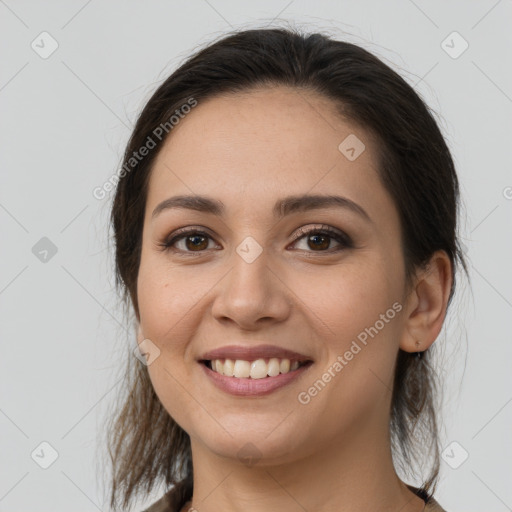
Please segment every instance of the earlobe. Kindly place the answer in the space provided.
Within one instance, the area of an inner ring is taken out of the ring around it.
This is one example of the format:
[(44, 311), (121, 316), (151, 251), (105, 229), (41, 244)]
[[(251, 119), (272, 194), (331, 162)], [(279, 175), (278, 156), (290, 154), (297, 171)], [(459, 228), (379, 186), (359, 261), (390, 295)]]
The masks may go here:
[(428, 349), (434, 342), (440, 333), (446, 314), (448, 299), (452, 283), (452, 267), (451, 262), (446, 252), (441, 250), (434, 253), (429, 262), (424, 268), (418, 271), (415, 283), (409, 298), (410, 305), (408, 316), (405, 320), (405, 326), (400, 343), (400, 348), (407, 352), (422, 352)]

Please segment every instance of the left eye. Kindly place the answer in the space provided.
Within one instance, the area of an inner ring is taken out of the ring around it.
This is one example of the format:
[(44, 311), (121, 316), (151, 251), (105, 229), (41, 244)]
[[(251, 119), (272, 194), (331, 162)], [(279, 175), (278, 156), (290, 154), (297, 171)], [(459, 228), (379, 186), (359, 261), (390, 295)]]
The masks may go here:
[[(344, 233), (333, 229), (328, 227), (307, 230), (301, 229), (295, 239), (295, 243), (304, 238), (308, 247), (316, 250), (312, 252), (327, 252), (331, 253), (340, 251), (343, 248), (348, 248), (353, 246), (351, 239)], [(324, 250), (317, 251), (316, 249), (327, 249), (330, 245), (332, 239), (336, 241), (342, 247), (337, 249), (328, 251)]]
[[(353, 246), (351, 239), (344, 233), (328, 227), (320, 229), (300, 230), (294, 240), (293, 244), (298, 244), (296, 243), (304, 238), (312, 252), (336, 252), (341, 250), (341, 248), (334, 250), (327, 251), (333, 239), (343, 248), (348, 248)], [(204, 252), (208, 247), (209, 241), (214, 239), (204, 232), (195, 230), (191, 230), (181, 233), (160, 244), (164, 250), (170, 250), (174, 252), (191, 253)], [(178, 247), (177, 243), (183, 243), (182, 247)]]

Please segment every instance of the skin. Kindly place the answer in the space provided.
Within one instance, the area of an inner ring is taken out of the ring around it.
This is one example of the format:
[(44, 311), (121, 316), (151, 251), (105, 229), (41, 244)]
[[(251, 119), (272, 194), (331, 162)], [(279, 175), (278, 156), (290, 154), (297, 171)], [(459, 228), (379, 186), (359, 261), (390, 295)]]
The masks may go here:
[[(237, 511), (421, 511), (425, 504), (398, 479), (392, 464), (388, 426), (394, 364), (399, 347), (410, 352), (428, 349), (442, 328), (452, 276), (449, 258), (442, 250), (433, 255), (427, 271), (419, 271), (410, 291), (406, 287), (397, 208), (377, 176), (376, 142), (369, 133), (339, 117), (331, 101), (312, 92), (279, 86), (218, 97), (200, 103), (173, 130), (157, 158), (149, 182), (138, 283), (139, 342), (148, 338), (161, 352), (147, 368), (155, 391), (167, 411), (191, 437), (194, 477), (193, 507), (202, 512)], [(205, 377), (196, 359), (207, 350), (230, 344), (252, 345), (271, 343), (308, 355), (314, 362), (308, 371), (290, 384), (264, 397), (236, 397), (220, 391)], [(403, 308), (306, 406), (298, 402), (298, 393), (308, 390), (366, 328), (373, 325), (397, 301)], [(296, 213), (277, 221), (272, 215), (273, 202), (287, 195), (305, 194), (340, 194), (359, 204), (370, 215), (371, 223), (350, 210), (333, 207)], [(178, 194), (202, 194), (222, 201), (226, 207), (225, 217), (183, 209), (165, 210), (152, 220), (152, 212), (161, 201)], [(351, 236), (355, 248), (346, 248), (330, 237), (320, 249), (306, 237), (293, 241), (298, 228), (314, 229), (326, 224)], [(207, 231), (210, 236), (198, 251), (185, 238), (175, 244), (186, 256), (163, 250), (160, 245), (178, 228), (190, 226)], [(355, 134), (367, 147), (355, 161), (349, 161), (337, 147), (350, 134)], [(260, 244), (263, 253), (249, 264), (235, 250), (250, 235)], [(251, 442), (257, 459), (252, 465), (239, 458), (238, 451)]]

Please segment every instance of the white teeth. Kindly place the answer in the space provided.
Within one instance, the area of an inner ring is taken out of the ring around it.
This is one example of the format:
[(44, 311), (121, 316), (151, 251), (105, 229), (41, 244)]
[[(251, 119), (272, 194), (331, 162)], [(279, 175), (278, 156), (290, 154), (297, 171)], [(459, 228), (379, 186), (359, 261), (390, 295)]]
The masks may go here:
[(262, 379), (268, 376), (272, 377), (298, 369), (300, 365), (298, 361), (290, 362), (290, 359), (269, 358), (268, 363), (262, 358), (252, 361), (245, 360), (219, 359), (211, 360), (211, 369), (219, 374), (239, 378), (243, 378)]
[(290, 360), (288, 359), (282, 359), (280, 362), (280, 372), (282, 373), (286, 373), (290, 371)]
[(275, 376), (279, 375), (280, 371), (280, 363), (278, 358), (271, 358), (269, 361), (268, 366), (268, 370), (267, 374), (270, 376)]
[(235, 362), (234, 361), (230, 359), (226, 359), (223, 366), (223, 373), (224, 375), (232, 377), (234, 374), (234, 366)]
[(258, 379), (265, 378), (267, 375), (267, 365), (263, 359), (259, 359), (251, 363), (250, 376), (253, 379)]
[(215, 363), (215, 369), (218, 373), (222, 374), (224, 373), (223, 366), (224, 366), (220, 360), (216, 360)]
[[(234, 372), (233, 376), (239, 378), (248, 378), (250, 375), (251, 363), (247, 361), (241, 360), (236, 360), (234, 366)], [(222, 362), (217, 359), (216, 364), (217, 369), (219, 366), (223, 367)]]

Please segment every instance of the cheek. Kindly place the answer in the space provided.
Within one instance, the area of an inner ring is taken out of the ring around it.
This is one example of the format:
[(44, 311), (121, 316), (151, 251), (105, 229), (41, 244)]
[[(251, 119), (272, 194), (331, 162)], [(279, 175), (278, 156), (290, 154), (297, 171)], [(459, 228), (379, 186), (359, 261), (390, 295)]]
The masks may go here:
[[(162, 350), (174, 350), (180, 347), (179, 341), (183, 339), (184, 331), (187, 327), (187, 317), (194, 314), (194, 309), (199, 307), (205, 293), (211, 286), (206, 283), (202, 283), (192, 277), (190, 271), (186, 272), (176, 268), (172, 268), (159, 261), (149, 260), (141, 262), (137, 287), (137, 294), (142, 325), (145, 337), (152, 339), (161, 346)], [(168, 340), (175, 340), (176, 343), (170, 344)]]
[(180, 273), (175, 270), (171, 271), (158, 260), (142, 259), (139, 271), (137, 290), (141, 323), (144, 337), (150, 339), (159, 349), (159, 355), (147, 368), (153, 388), (160, 401), (171, 416), (182, 428), (188, 428), (187, 415), (183, 416), (183, 411), (189, 411), (191, 406), (188, 400), (189, 395), (183, 391), (190, 380), (189, 368), (185, 363), (187, 340), (192, 333), (187, 333), (188, 315), (193, 314), (193, 308), (202, 295), (194, 293), (194, 283), (180, 279)]
[(299, 401), (308, 412), (306, 421), (311, 420), (310, 428), (313, 432), (317, 427), (317, 422), (321, 417), (322, 429), (327, 437), (352, 428), (364, 428), (373, 423), (372, 417), (385, 417), (393, 385), (394, 365), (398, 349), (400, 323), (399, 316), (402, 306), (396, 299), (400, 296), (394, 289), (390, 289), (386, 277), (380, 272), (371, 272), (367, 266), (365, 273), (342, 273), (334, 279), (317, 280), (316, 284), (324, 286), (307, 291), (308, 284), (305, 279), (296, 295), (307, 299), (306, 305), (321, 332), (317, 330), (318, 344), (323, 347), (324, 353), (316, 371), (304, 382)]
[[(332, 402), (341, 413), (344, 407), (363, 410), (386, 396), (392, 386), (394, 364), (398, 349), (400, 325), (400, 316), (403, 306), (399, 301), (401, 296), (400, 281), (398, 274), (391, 276), (392, 268), (387, 268), (382, 261), (373, 265), (367, 263), (358, 268), (341, 268), (338, 275), (331, 273), (328, 279), (315, 282), (323, 288), (315, 287), (316, 292), (306, 290), (306, 279), (297, 294), (307, 298), (307, 305), (328, 329), (328, 333), (322, 340), (327, 350), (327, 358), (315, 377), (321, 379), (323, 371), (337, 376), (330, 379), (329, 390), (323, 397), (328, 402), (334, 394), (337, 398)], [(322, 288), (325, 293), (318, 293)]]
[[(315, 405), (320, 411), (325, 407), (332, 409), (332, 429), (338, 428), (337, 418), (349, 411), (355, 416), (363, 416), (379, 403), (385, 404), (393, 384), (393, 371), (399, 343), (400, 313), (403, 307), (399, 302), (400, 292), (398, 274), (390, 280), (390, 274), (382, 263), (372, 265), (366, 260), (365, 265), (340, 268), (314, 280), (304, 277), (297, 281), (297, 288), (293, 291), (305, 301), (306, 310), (311, 312), (317, 326), (318, 344), (323, 346), (324, 352), (320, 366), (307, 384), (305, 400), (314, 397)], [(319, 380), (329, 382), (324, 389), (322, 384), (315, 385)]]
[(303, 311), (317, 327), (317, 334), (327, 345), (329, 351), (341, 351), (361, 334), (360, 338), (364, 338), (365, 331), (377, 323), (380, 338), (393, 339), (397, 323), (392, 319), (396, 319), (398, 306), (393, 309), (393, 305), (400, 296), (400, 278), (390, 275), (391, 269), (387, 269), (383, 262), (376, 259), (374, 263), (366, 259), (363, 263), (357, 262), (336, 267), (331, 267), (324, 272), (316, 272), (314, 276), (309, 274), (296, 275), (293, 279), (293, 294), (300, 298), (297, 304), (302, 304)]

